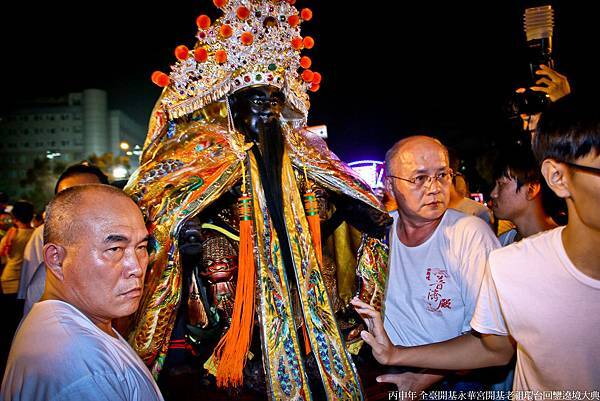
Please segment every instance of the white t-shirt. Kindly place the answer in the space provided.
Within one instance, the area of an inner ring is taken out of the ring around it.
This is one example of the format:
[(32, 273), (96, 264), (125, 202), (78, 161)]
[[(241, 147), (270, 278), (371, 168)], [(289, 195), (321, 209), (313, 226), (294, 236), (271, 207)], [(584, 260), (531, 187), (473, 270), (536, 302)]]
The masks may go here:
[(23, 264), (21, 271), (21, 276), (18, 295), (18, 299), (25, 299), (24, 312), (24, 317), (28, 314), (33, 304), (39, 300), (45, 289), (45, 267), (43, 259), (43, 237), (44, 223), (35, 229), (25, 248)]
[(389, 277), (386, 291), (384, 325), (391, 340), (395, 345), (413, 346), (448, 340), (470, 330), (469, 324), (475, 305), (489, 252), (499, 246), (498, 241), (488, 225), (483, 220), (448, 208), (433, 234), (423, 244), (413, 247), (403, 245), (397, 236), (398, 212), (390, 213), (394, 219), (390, 235), (390, 258)]
[(529, 237), (507, 247), (492, 252), (471, 325), (478, 332), (487, 334), (510, 335), (517, 341), (517, 360), (513, 390), (600, 390), (600, 299), (600, 280), (595, 280), (583, 274), (570, 261), (564, 249), (561, 236), (564, 226)]
[(2, 385), (0, 399), (4, 401), (142, 401), (163, 401), (162, 395), (146, 366), (122, 337), (114, 338), (102, 331), (77, 309), (65, 302), (50, 300), (35, 304), (27, 317), (22, 321), (13, 341)]

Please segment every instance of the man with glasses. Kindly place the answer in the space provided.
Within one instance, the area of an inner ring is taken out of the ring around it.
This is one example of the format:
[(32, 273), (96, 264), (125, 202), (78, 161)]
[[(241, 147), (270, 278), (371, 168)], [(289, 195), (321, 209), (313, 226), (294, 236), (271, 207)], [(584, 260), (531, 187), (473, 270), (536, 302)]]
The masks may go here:
[[(394, 220), (390, 235), (390, 269), (385, 302), (385, 327), (393, 344), (405, 346), (413, 346), (448, 340), (470, 330), (469, 324), (475, 305), (489, 252), (499, 246), (498, 242), (490, 228), (482, 219), (448, 208), (453, 173), (449, 166), (447, 149), (436, 139), (425, 136), (413, 136), (397, 142), (386, 154), (387, 179), (386, 188), (394, 196), (399, 208), (391, 214)], [(442, 375), (407, 373), (400, 375), (383, 375), (379, 380), (410, 386), (416, 390), (424, 388), (441, 379)], [(445, 388), (455, 388), (453, 383), (444, 383)]]
[(568, 212), (568, 224), (525, 239), (491, 253), (471, 326), (479, 335), (466, 334), (454, 340), (421, 347), (395, 347), (384, 331), (379, 313), (361, 301), (352, 301), (369, 326), (369, 333), (363, 332), (362, 337), (373, 347), (373, 353), (379, 363), (456, 370), (507, 364), (517, 350), (516, 366), (513, 390), (552, 391), (551, 398), (562, 397), (563, 390), (577, 390), (583, 393), (597, 391), (600, 380), (600, 318), (597, 301), (600, 295), (600, 143), (600, 120), (597, 107), (582, 104), (572, 95), (551, 105), (541, 118), (533, 144), (533, 149), (547, 183), (554, 193), (566, 201)]

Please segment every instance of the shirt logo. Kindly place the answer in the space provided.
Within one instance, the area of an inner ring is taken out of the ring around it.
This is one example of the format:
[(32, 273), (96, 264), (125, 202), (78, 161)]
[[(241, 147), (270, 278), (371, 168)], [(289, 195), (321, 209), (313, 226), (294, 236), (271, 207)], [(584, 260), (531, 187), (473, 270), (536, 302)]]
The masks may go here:
[(448, 276), (447, 270), (438, 268), (427, 268), (425, 277), (428, 282), (428, 292), (425, 298), (427, 311), (434, 313), (438, 315), (442, 315), (442, 309), (446, 308), (451, 309), (451, 298), (444, 298), (442, 292)]

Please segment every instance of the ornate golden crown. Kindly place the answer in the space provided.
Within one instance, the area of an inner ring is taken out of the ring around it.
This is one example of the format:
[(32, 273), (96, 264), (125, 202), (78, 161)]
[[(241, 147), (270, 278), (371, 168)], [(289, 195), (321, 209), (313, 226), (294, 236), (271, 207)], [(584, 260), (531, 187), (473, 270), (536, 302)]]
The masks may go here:
[(315, 91), (319, 89), (321, 74), (310, 70), (312, 62), (308, 56), (300, 56), (301, 49), (311, 49), (315, 42), (309, 35), (303, 38), (300, 34), (300, 22), (312, 19), (312, 11), (306, 8), (299, 12), (294, 6), (295, 0), (213, 0), (214, 5), (223, 11), (223, 15), (213, 23), (207, 15), (200, 15), (196, 21), (198, 27), (197, 42), (192, 51), (182, 44), (175, 49), (175, 55), (178, 60), (169, 75), (159, 71), (152, 73), (152, 81), (165, 89), (161, 100), (171, 118), (177, 118), (197, 110), (243, 88), (254, 85), (270, 85), (280, 88), (287, 98), (286, 117), (306, 120), (309, 107), (308, 90)]

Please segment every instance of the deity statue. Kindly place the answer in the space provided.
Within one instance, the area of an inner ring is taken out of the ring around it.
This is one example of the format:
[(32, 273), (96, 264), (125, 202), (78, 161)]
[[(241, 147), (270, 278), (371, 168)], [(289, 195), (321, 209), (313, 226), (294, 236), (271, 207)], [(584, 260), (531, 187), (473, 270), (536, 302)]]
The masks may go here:
[(152, 80), (164, 88), (152, 114), (148, 135), (140, 160), (140, 166), (125, 188), (142, 209), (155, 241), (142, 302), (129, 327), (129, 342), (157, 376), (174, 348), (188, 350), (221, 388), (251, 388), (273, 399), (312, 399), (312, 394), (321, 390), (332, 400), (364, 398), (352, 355), (360, 345), (360, 322), (347, 305), (354, 295), (380, 308), (385, 286), (387, 253), (382, 241), (389, 218), (379, 200), (359, 177), (329, 150), (323, 140), (305, 127), (309, 105), (307, 90), (317, 91), (321, 76), (309, 69), (311, 60), (299, 52), (314, 45), (314, 39), (300, 36), (299, 23), (313, 17), (309, 8), (298, 12), (291, 1), (269, 0), (217, 0), (213, 1), (225, 14), (213, 23), (205, 14), (198, 17), (198, 40), (193, 51), (182, 45), (175, 50), (178, 61), (169, 75), (156, 71)]

